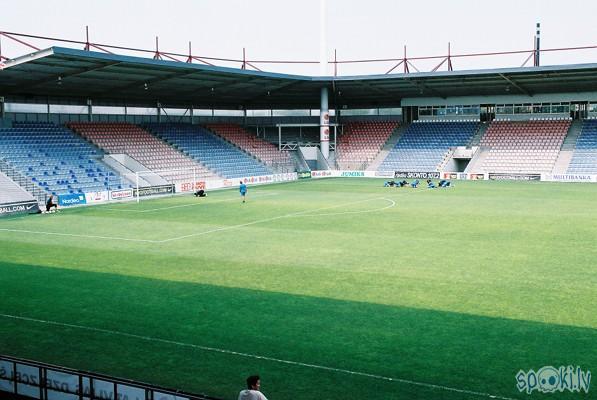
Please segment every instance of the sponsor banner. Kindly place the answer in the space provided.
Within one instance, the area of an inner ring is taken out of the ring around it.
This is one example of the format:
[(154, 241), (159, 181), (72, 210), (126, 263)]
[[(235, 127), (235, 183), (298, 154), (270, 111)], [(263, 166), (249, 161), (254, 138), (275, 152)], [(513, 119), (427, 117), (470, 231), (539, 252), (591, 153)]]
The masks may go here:
[(46, 384), (48, 387), (48, 391), (58, 391), (75, 394), (79, 391), (79, 380), (77, 375), (60, 372), (51, 370), (47, 370), (46, 374)]
[(205, 181), (205, 190), (221, 189), (222, 188), (238, 187), (241, 181), (246, 184), (252, 185), (261, 184), (266, 184), (280, 182), (294, 181), (298, 179), (298, 174), (294, 172), (292, 173), (284, 173), (271, 175), (257, 176), (252, 176), (239, 178), (219, 180), (211, 180)]
[(375, 177), (388, 178), (394, 178), (394, 171), (375, 171), (374, 175)]
[(439, 179), (440, 177), (440, 172), (417, 172), (399, 171), (395, 171), (394, 178), (417, 179)]
[(0, 204), (0, 217), (13, 215), (24, 214), (34, 214), (39, 212), (39, 206), (36, 200), (29, 200), (31, 201), (9, 203), (5, 204)]
[(311, 177), (314, 178), (323, 178), (327, 177), (340, 176), (338, 175), (333, 174), (339, 171), (324, 170), (318, 171), (320, 170), (313, 170), (315, 171), (311, 171)]
[(67, 206), (82, 205), (87, 203), (85, 194), (80, 193), (82, 194), (62, 194), (58, 196), (58, 204), (61, 206)]
[(531, 181), (538, 181), (541, 179), (541, 175), (537, 174), (511, 174), (493, 173), (489, 173), (489, 180), (508, 180)]
[(442, 173), (441, 174), (441, 178), (444, 179), (458, 179), (458, 173), (452, 172), (444, 172)]
[(175, 191), (178, 193), (194, 192), (198, 190), (205, 190), (206, 188), (206, 182), (204, 181), (198, 181), (194, 182), (194, 184), (191, 180), (190, 182), (186, 182), (176, 183), (175, 186)]
[(343, 177), (365, 177), (365, 171), (340, 171), (340, 176)]
[(305, 171), (303, 172), (299, 172), (297, 173), (298, 179), (310, 179), (311, 177), (311, 171)]
[(459, 180), (467, 180), (468, 178), (468, 174), (459, 172), (443, 172), (441, 173), (441, 177), (442, 179)]
[(124, 189), (120, 190), (114, 190), (109, 192), (109, 199), (112, 200), (120, 200), (130, 198), (134, 197), (133, 196), (133, 189)]
[(470, 174), (466, 174), (468, 175), (467, 178), (469, 180), (484, 180), (486, 179), (486, 175), (482, 173), (472, 173)]
[(542, 174), (541, 179), (542, 181), (557, 182), (597, 182), (597, 175), (575, 174)]
[(85, 193), (86, 202), (88, 203), (103, 202), (108, 201), (110, 197), (109, 196), (109, 192), (107, 191), (100, 191), (98, 192), (93, 192)]
[(163, 185), (157, 186), (143, 187), (138, 189), (134, 188), (133, 191), (133, 196), (135, 197), (138, 195), (140, 197), (160, 195), (174, 194), (174, 185), (170, 184), (171, 185)]

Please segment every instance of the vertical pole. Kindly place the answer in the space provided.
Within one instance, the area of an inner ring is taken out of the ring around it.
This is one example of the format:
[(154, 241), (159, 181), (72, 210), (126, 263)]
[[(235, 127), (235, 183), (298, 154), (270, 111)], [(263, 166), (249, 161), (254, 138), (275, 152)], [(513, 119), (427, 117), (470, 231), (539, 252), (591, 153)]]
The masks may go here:
[(535, 45), (536, 51), (536, 61), (535, 66), (540, 66), (540, 24), (538, 21), (536, 24), (536, 47)]
[(196, 168), (193, 168), (193, 183), (192, 188), (193, 186), (193, 191), (194, 193), (196, 189), (197, 191), (197, 181), (196, 172)]
[(88, 117), (88, 122), (92, 122), (93, 120), (92, 102), (92, 100), (91, 99), (87, 99)]
[(408, 61), (407, 58), (406, 45), (404, 45), (404, 52), (403, 63), (404, 73), (409, 73)]
[(160, 123), (161, 121), (161, 103), (159, 102), (157, 102), (157, 122)]
[(448, 65), (448, 71), (453, 71), (453, 69), (451, 59), (451, 44), (449, 41), (448, 46), (448, 59), (447, 57)]
[(338, 150), (337, 149), (337, 126), (335, 123), (334, 128), (334, 151)]
[(279, 151), (281, 151), (281, 132), (282, 128), (280, 124), (278, 124), (279, 141), (278, 144), (279, 142)]
[(243, 49), (243, 60), (242, 64), (241, 69), (246, 69), (246, 50), (244, 46)]
[(49, 97), (46, 97), (47, 105), (46, 103), (47, 107), (47, 122), (50, 122), (50, 104)]
[(189, 41), (189, 57), (188, 55), (187, 63), (192, 63), (192, 54), (191, 41)]
[(137, 197), (137, 203), (141, 202), (140, 201), (139, 192), (139, 172), (137, 171), (135, 172), (136, 178), (136, 179)]
[(323, 157), (327, 160), (329, 156), (329, 114), (328, 95), (328, 91), (327, 87), (322, 87), (320, 94), (320, 142), (321, 150)]
[(335, 49), (334, 52), (334, 75), (336, 78), (337, 74), (337, 49)]
[(0, 119), (4, 119), (5, 117), (5, 101), (3, 96), (0, 96)]
[(87, 25), (86, 27), (86, 42), (84, 50), (89, 51), (90, 49), (89, 34), (89, 30)]
[(194, 111), (193, 111), (194, 109), (192, 104), (189, 109), (190, 121), (192, 125), (193, 123)]
[(158, 36), (156, 36), (155, 41), (156, 47), (156, 51), (153, 58), (157, 60), (157, 59), (161, 59), (161, 57), (159, 51), (159, 41)]

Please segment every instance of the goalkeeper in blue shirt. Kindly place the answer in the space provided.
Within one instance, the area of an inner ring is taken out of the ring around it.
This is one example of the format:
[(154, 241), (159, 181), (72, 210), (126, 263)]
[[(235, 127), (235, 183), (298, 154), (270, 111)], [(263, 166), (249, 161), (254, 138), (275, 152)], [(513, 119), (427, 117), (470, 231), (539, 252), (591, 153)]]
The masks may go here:
[(247, 188), (246, 184), (241, 181), (240, 184), (239, 191), (242, 198), (242, 203), (245, 203), (246, 198)]

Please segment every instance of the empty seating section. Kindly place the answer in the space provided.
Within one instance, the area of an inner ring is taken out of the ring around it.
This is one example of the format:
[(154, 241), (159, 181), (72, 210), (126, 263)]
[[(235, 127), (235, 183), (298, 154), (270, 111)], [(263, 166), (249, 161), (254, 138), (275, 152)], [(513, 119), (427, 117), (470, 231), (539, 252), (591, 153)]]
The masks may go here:
[(489, 149), (482, 163), (482, 171), (488, 173), (518, 173), (527, 174), (550, 173), (557, 159), (559, 151), (566, 136), (571, 123), (569, 120), (546, 120), (544, 121), (494, 121), (488, 128), (480, 143), (481, 146)]
[(102, 153), (93, 146), (66, 128), (49, 123), (23, 123), (15, 122), (12, 128), (6, 128), (0, 129), (0, 157), (4, 158), (8, 164), (23, 175), (27, 176), (42, 189), (49, 193), (58, 194), (78, 193), (116, 189), (121, 188), (121, 178), (97, 159)]
[(207, 179), (217, 177), (214, 173), (199, 163), (184, 155), (153, 135), (138, 126), (127, 123), (73, 123), (69, 126), (80, 134), (111, 154), (126, 154), (170, 182), (178, 182), (191, 180), (195, 178)]
[(345, 124), (343, 134), (338, 137), (336, 153), (336, 161), (340, 169), (364, 169), (377, 155), (398, 125), (396, 122), (354, 122)]
[(451, 147), (467, 145), (477, 131), (479, 126), (478, 122), (454, 122), (450, 121), (442, 122), (420, 122), (414, 121), (404, 132), (394, 147), (378, 168), (385, 171), (417, 171), (426, 172), (436, 171)]
[(203, 127), (187, 124), (149, 124), (146, 128), (159, 137), (216, 172), (223, 177), (231, 178), (272, 174), (268, 168), (246, 153), (213, 134)]
[(597, 120), (584, 120), (581, 132), (577, 140), (575, 149), (567, 171), (568, 174), (597, 174)]
[(258, 137), (242, 128), (241, 126), (233, 124), (211, 124), (205, 126), (218, 135), (256, 157), (267, 165), (276, 169), (294, 170), (294, 164), (287, 151), (279, 151), (277, 146)]

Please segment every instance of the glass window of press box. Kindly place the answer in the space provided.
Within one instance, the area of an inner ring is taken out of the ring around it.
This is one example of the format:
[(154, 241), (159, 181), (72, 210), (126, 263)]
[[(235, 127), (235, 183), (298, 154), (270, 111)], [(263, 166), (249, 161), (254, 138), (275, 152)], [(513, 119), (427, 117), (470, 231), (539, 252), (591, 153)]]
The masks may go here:
[(571, 108), (570, 102), (563, 102), (559, 103), (535, 103), (513, 104), (500, 104), (496, 105), (496, 114), (499, 115), (528, 114), (565, 114), (569, 112)]
[(425, 106), (419, 107), (419, 116), (440, 116), (438, 117), (447, 116), (478, 116), (480, 113), (480, 106), (476, 105), (450, 105), (448, 106)]

